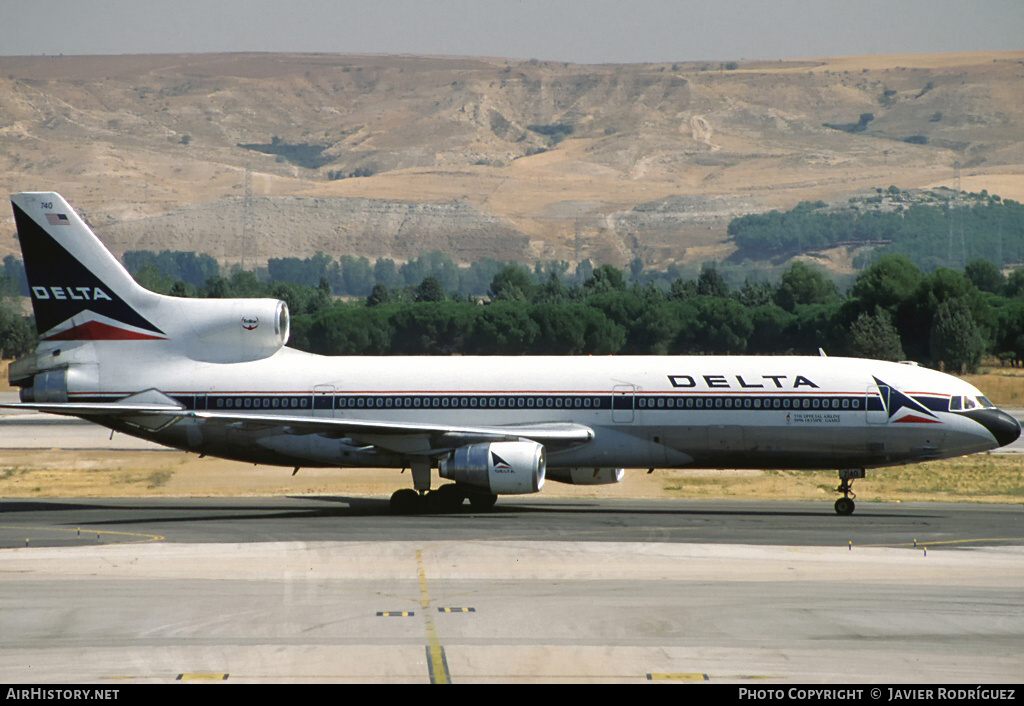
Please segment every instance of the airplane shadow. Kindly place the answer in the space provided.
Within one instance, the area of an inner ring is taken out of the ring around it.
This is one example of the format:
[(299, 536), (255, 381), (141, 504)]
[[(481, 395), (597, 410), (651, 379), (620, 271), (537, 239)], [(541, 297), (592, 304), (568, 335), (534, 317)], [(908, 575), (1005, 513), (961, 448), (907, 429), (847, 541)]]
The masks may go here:
[[(793, 503), (751, 502), (748, 508), (740, 503), (718, 508), (704, 501), (654, 500), (594, 500), (520, 501), (504, 504), (500, 501), (489, 511), (475, 511), (466, 503), (457, 512), (393, 515), (388, 498), (356, 496), (284, 496), (271, 499), (238, 499), (234, 501), (201, 498), (156, 500), (152, 499), (107, 501), (100, 499), (86, 501), (70, 500), (0, 500), (0, 524), (23, 513), (58, 513), (47, 521), (60, 521), (59, 516), (68, 513), (78, 515), (73, 523), (93, 526), (207, 522), (262, 521), (297, 519), (387, 518), (393, 521), (413, 522), (417, 520), (504, 519), (519, 517), (589, 516), (650, 518), (659, 516), (677, 518), (831, 518), (837, 521), (857, 522), (861, 520), (897, 519), (904, 521), (934, 519), (942, 515), (904, 507), (898, 512), (886, 511), (884, 505), (862, 505), (855, 514), (844, 518), (836, 516), (830, 504), (822, 503), (795, 509)], [(99, 514), (95, 519), (82, 517), (82, 513)]]

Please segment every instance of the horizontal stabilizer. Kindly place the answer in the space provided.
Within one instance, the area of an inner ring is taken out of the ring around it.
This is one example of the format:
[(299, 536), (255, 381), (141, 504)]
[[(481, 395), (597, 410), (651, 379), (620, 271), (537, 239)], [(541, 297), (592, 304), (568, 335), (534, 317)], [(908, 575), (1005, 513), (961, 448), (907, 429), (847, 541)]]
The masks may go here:
[(0, 407), (76, 416), (116, 416), (158, 414), (164, 415), (177, 413), (185, 409), (181, 404), (156, 389), (149, 389), (114, 402), (100, 403), (52, 402), (35, 402), (0, 404)]

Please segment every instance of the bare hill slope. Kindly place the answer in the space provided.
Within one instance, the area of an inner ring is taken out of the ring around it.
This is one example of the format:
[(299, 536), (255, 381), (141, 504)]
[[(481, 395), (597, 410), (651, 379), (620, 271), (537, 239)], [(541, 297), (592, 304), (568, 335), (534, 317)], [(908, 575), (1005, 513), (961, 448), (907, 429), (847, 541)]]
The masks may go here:
[[(482, 257), (523, 260), (589, 258), (619, 264), (639, 256), (649, 265), (720, 258), (731, 252), (724, 229), (730, 217), (816, 199), (839, 201), (891, 183), (905, 189), (952, 183), (953, 162), (962, 164), (964, 188), (1024, 200), (1024, 52), (922, 56), (852, 57), (797, 61), (583, 66), (550, 62), (399, 56), (258, 54), (0, 58), (0, 181), (6, 190), (58, 190), (81, 209), (112, 249), (195, 249), (229, 261), (240, 257), (246, 163), (252, 165), (253, 221), (260, 257), (307, 256), (317, 252), (409, 259), (426, 250), (442, 249), (464, 263)], [(17, 251), (10, 214), (3, 215), (0, 255)]]

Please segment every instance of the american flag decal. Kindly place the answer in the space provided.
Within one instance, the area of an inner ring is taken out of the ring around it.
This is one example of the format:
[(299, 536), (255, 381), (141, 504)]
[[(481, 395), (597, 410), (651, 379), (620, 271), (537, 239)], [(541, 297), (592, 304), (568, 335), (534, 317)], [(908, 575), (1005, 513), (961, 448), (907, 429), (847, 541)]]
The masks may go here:
[(45, 213), (48, 222), (50, 226), (63, 225), (68, 225), (70, 222), (66, 214), (60, 213)]

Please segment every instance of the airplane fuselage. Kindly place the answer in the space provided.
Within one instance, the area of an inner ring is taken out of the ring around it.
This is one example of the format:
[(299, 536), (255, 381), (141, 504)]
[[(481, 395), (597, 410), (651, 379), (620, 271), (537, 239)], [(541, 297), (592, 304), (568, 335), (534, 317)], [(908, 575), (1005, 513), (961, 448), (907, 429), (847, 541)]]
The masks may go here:
[[(215, 364), (165, 358), (162, 364), (130, 366), (103, 379), (83, 380), (80, 390), (69, 384), (69, 401), (90, 402), (113, 401), (143, 389), (157, 388), (190, 410), (265, 415), (300, 413), (322, 418), (412, 422), (428, 418), (435, 423), (462, 426), (574, 423), (594, 429), (593, 441), (548, 453), (548, 467), (659, 467), (821, 469), (882, 466), (961, 455), (994, 448), (998, 443), (974, 420), (949, 410), (951, 397), (979, 393), (953, 376), (904, 364), (826, 357), (324, 357), (285, 348), (269, 358), (245, 363)], [(196, 418), (154, 431), (117, 425), (122, 430), (200, 453), (285, 465), (404, 466), (406, 455), (427, 453), (432, 445), (420, 436), (366, 450), (366, 443), (316, 435), (211, 427)], [(883, 398), (891, 381), (923, 411)]]

